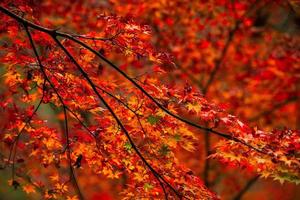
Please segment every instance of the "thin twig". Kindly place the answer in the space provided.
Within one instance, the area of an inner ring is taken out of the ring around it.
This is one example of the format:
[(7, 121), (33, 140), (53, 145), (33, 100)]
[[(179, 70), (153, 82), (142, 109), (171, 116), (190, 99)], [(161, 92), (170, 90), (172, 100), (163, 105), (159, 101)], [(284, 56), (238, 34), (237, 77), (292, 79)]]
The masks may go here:
[[(110, 37), (104, 38), (106, 37), (92, 37), (84, 35), (76, 34), (69, 34), (72, 35), (74, 37), (81, 38), (89, 40), (94, 40), (107, 41), (111, 41), (121, 34), (122, 33), (121, 31), (119, 32), (114, 35)], [(67, 32), (66, 34), (68, 34)]]
[(296, 97), (291, 98), (287, 99), (284, 101), (274, 105), (271, 109), (263, 111), (264, 112), (259, 113), (255, 116), (249, 119), (250, 122), (256, 121), (262, 117), (265, 116), (272, 114), (273, 112), (281, 108), (290, 103), (297, 101), (300, 98)]
[(69, 162), (70, 172), (73, 182), (75, 186), (76, 191), (80, 199), (84, 199), (84, 198), (81, 191), (76, 179), (73, 168), (71, 162), (70, 151), (69, 142), (68, 125), (66, 113), (66, 107), (64, 103), (63, 99), (58, 92), (53, 84), (48, 77), (46, 73), (43, 65), (41, 61), (36, 48), (34, 42), (30, 33), (27, 25), (25, 24), (23, 24), (28, 37), (32, 48), (36, 58), (41, 71), (45, 79), (50, 85), (58, 97), (58, 98), (63, 106), (65, 118), (65, 126), (66, 130), (65, 132), (67, 141), (68, 152), (68, 156)]
[(204, 95), (208, 92), (209, 88), (211, 85), (216, 75), (216, 74), (220, 68), (225, 58), (229, 47), (236, 33), (239, 28), (239, 25), (243, 22), (244, 18), (248, 16), (256, 6), (259, 0), (258, 0), (252, 4), (249, 9), (245, 12), (241, 18), (236, 21), (234, 27), (229, 31), (227, 40), (226, 40), (224, 48), (222, 49), (221, 56), (217, 60), (215, 63), (215, 65), (209, 77), (207, 82), (204, 87), (203, 92)]
[(30, 117), (26, 120), (25, 124), (18, 133), (16, 137), (12, 143), (10, 150), (9, 158), (8, 159), (8, 163), (9, 163), (11, 158), (12, 152), (13, 150), (12, 167), (12, 180), (14, 180), (15, 170), (15, 159), (17, 152), (18, 145), (19, 139), (21, 136), (21, 135), (26, 127), (31, 121), (34, 116), (40, 107), (43, 101), (44, 97), (44, 90), (46, 81), (44, 79), (43, 85), (42, 96), (38, 104), (33, 112)]
[(210, 186), (209, 177), (210, 163), (210, 159), (208, 157), (210, 154), (210, 135), (208, 131), (205, 131), (204, 139), (205, 147), (205, 159), (203, 175), (203, 179), (205, 186), (209, 188)]
[(105, 106), (111, 114), (126, 136), (131, 145), (137, 154), (143, 162), (157, 179), (160, 182), (162, 180), (181, 200), (182, 196), (168, 181), (166, 181), (164, 177), (157, 172), (148, 162), (143, 156), (135, 144), (131, 137), (129, 133), (119, 118), (115, 113), (114, 111), (100, 94), (97, 89), (97, 88), (93, 82), (89, 77), (88, 75), (77, 62), (73, 56), (70, 53), (61, 43), (56, 37), (55, 31), (53, 34), (51, 34), (52, 37), (57, 44), (64, 52), (81, 73), (92, 88), (94, 92), (100, 100)]
[(259, 176), (256, 176), (254, 177), (247, 182), (245, 186), (244, 186), (242, 190), (240, 190), (240, 192), (232, 199), (235, 200), (240, 200), (245, 193), (249, 190), (252, 185), (256, 183), (256, 182), (259, 178)]
[(262, 150), (259, 149), (229, 134), (222, 133), (207, 127), (203, 127), (200, 125), (173, 113), (166, 108), (161, 104), (153, 97), (141, 86), (118, 67), (100, 53), (95, 50), (91, 47), (90, 46), (66, 33), (60, 32), (54, 29), (50, 29), (40, 26), (29, 21), (13, 13), (5, 8), (1, 6), (0, 7), (0, 11), (4, 13), (22, 23), (32, 28), (43, 32), (55, 37), (58, 36), (66, 38), (71, 40), (92, 52), (93, 53), (102, 60), (114, 69), (130, 82), (143, 93), (161, 109), (166, 113), (171, 116), (178, 120), (196, 128), (210, 132), (226, 139), (234, 141), (242, 144), (258, 152), (264, 154), (268, 154)]
[(86, 48), (87, 49), (92, 52), (101, 59), (114, 69), (117, 71), (143, 93), (153, 102), (161, 109), (166, 113), (176, 119), (196, 128), (210, 132), (226, 139), (234, 141), (242, 144), (260, 153), (267, 154), (267, 153), (262, 151), (255, 147), (250, 145), (239, 139), (231, 135), (219, 132), (210, 128), (202, 126), (187, 119), (175, 114), (166, 108), (160, 103), (141, 86), (134, 80), (128, 75), (110, 61), (105, 57), (101, 54), (92, 48), (88, 45), (75, 38), (71, 37), (67, 35), (65, 35), (61, 37), (63, 37), (67, 38)]
[[(207, 82), (204, 87), (202, 91), (203, 95), (206, 95), (210, 87), (213, 82), (216, 75), (222, 65), (232, 41), (233, 41), (235, 35), (239, 28), (239, 26), (243, 21), (244, 18), (248, 16), (248, 15), (255, 7), (258, 1), (258, 0), (256, 2), (252, 4), (252, 5), (240, 19), (235, 22), (233, 29), (230, 30), (225, 45), (222, 50), (221, 55), (216, 61), (213, 70), (210, 75)], [(209, 179), (210, 159), (205, 159), (204, 170), (203, 174), (204, 178), (204, 182), (207, 187), (209, 187)], [(210, 139), (211, 141), (210, 135), (207, 130), (205, 133), (205, 148), (206, 156), (207, 158), (210, 154), (211, 148)], [(232, 4), (233, 6), (233, 2), (231, 2)]]
[(73, 180), (73, 183), (74, 187), (75, 187), (80, 199), (84, 199), (78, 184), (72, 164), (71, 153), (70, 143), (69, 136), (68, 120), (67, 115), (67, 110), (65, 105), (63, 105), (64, 118), (65, 124), (65, 134), (66, 138), (67, 154), (68, 159), (69, 163), (70, 175), (70, 180)]

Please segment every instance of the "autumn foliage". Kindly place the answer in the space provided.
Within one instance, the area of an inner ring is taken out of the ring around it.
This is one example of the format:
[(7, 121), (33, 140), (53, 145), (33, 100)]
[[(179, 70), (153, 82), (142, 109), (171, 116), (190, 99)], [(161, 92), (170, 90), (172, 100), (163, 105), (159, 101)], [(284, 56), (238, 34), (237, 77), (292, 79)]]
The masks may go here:
[[(93, 0), (65, 1), (49, 0), (38, 1), (20, 0), (5, 0), (0, 2), (0, 117), (0, 176), (7, 186), (25, 192), (28, 198), (37, 199), (239, 199), (299, 199), (300, 167), (300, 36), (300, 2), (295, 0), (207, 1), (174, 0), (170, 1), (116, 0), (99, 1)], [(264, 187), (251, 192), (251, 187), (257, 183)], [(275, 187), (289, 192), (290, 196), (286, 196), (277, 189), (274, 193)]]

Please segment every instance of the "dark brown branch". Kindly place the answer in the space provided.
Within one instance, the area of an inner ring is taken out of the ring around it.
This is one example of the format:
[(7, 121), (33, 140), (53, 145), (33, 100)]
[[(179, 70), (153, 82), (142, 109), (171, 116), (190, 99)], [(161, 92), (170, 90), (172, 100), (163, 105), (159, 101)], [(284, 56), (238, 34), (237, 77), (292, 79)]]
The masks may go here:
[(69, 163), (70, 176), (70, 180), (73, 180), (73, 184), (78, 194), (80, 199), (84, 199), (78, 184), (75, 174), (74, 169), (72, 165), (71, 152), (69, 136), (68, 119), (67, 114), (67, 110), (65, 105), (63, 105), (64, 118), (65, 126), (66, 145), (67, 147), (67, 155)]
[[(105, 152), (106, 153), (104, 153), (101, 151), (100, 150), (99, 143), (97, 139), (97, 136), (92, 132), (94, 131), (91, 131), (85, 123), (79, 118), (75, 112), (70, 109), (66, 104), (65, 106), (66, 110), (73, 115), (73, 116), (81, 125), (93, 138), (95, 142), (97, 148), (98, 148), (97, 150), (102, 153), (105, 154), (106, 157), (109, 154)], [(65, 149), (61, 152), (65, 152), (66, 148), (63, 148)]]
[(134, 110), (127, 104), (118, 98), (114, 95), (109, 92), (98, 86), (95, 86), (99, 89), (106, 94), (110, 96), (116, 100), (125, 107), (133, 113), (136, 117), (138, 121), (139, 125), (141, 128), (142, 132), (146, 135), (146, 132), (141, 122), (140, 117), (141, 115), (138, 114), (137, 111), (139, 108), (136, 110)]
[[(34, 24), (14, 14), (2, 7), (0, 7), (0, 11), (4, 12), (5, 13), (9, 13), (9, 16), (11, 16), (17, 20), (22, 23), (22, 22), (36, 29), (47, 33), (57, 40), (57, 42), (59, 42), (56, 38), (56, 36), (60, 36), (71, 40), (84, 47), (92, 52), (109, 65), (117, 71), (128, 80), (133, 84), (140, 90), (162, 110), (171, 116), (185, 123), (200, 129), (205, 130), (211, 133), (213, 133), (224, 138), (238, 142), (256, 151), (261, 153), (266, 154), (265, 152), (250, 145), (246, 143), (239, 139), (227, 134), (221, 133), (210, 128), (203, 127), (184, 118), (171, 112), (163, 106), (153, 97), (131, 78), (124, 72), (98, 52), (92, 48), (81, 41), (75, 38), (68, 34), (56, 31), (57, 30), (48, 29)], [(164, 179), (161, 179), (174, 191), (177, 195), (177, 191), (169, 185), (168, 184)], [(118, 119), (116, 116), (117, 123), (122, 124)], [(155, 174), (151, 169), (152, 172), (156, 177), (160, 175), (159, 174)], [(96, 86), (90, 85), (94, 87), (92, 90), (97, 91), (95, 87)], [(133, 149), (138, 150), (137, 147), (133, 146), (136, 147)], [(123, 129), (127, 130), (123, 126), (122, 130)], [(160, 180), (159, 178), (163, 178), (161, 177), (158, 178), (159, 182)], [(86, 74), (85, 71), (83, 74), (87, 75)], [(109, 110), (113, 111), (111, 108)]]
[(0, 10), (5, 13), (14, 18), (20, 22), (26, 24), (31, 27), (38, 30), (45, 32), (53, 36), (59, 36), (70, 39), (71, 40), (86, 48), (92, 52), (112, 67), (116, 70), (128, 80), (132, 83), (140, 90), (149, 98), (160, 108), (165, 112), (171, 116), (185, 123), (195, 127), (215, 134), (224, 138), (238, 142), (245, 145), (250, 148), (253, 149), (258, 152), (262, 153), (266, 153), (246, 143), (239, 139), (227, 134), (221, 133), (210, 128), (203, 127), (171, 112), (163, 106), (153, 97), (148, 93), (138, 84), (131, 78), (125, 73), (99, 53), (95, 50), (81, 41), (75, 38), (68, 34), (56, 31), (57, 30), (48, 29), (34, 24), (14, 14), (2, 7), (0, 7)]
[(102, 60), (114, 69), (141, 91), (162, 110), (169, 115), (180, 121), (197, 128), (214, 134), (224, 138), (230, 140), (240, 143), (260, 153), (267, 154), (267, 153), (235, 137), (229, 134), (222, 133), (207, 127), (203, 127), (200, 125), (173, 113), (166, 108), (161, 104), (145, 90), (134, 80), (109, 60), (101, 54), (88, 45), (81, 41), (73, 37), (69, 34), (62, 32), (60, 32), (54, 29), (49, 29), (35, 24), (13, 13), (5, 8), (1, 6), (0, 7), (0, 11), (15, 19), (21, 23), (22, 23), (35, 29), (46, 33), (54, 37), (58, 36), (66, 38), (71, 40), (92, 52), (93, 53)]
[(129, 105), (124, 102), (111, 93), (107, 91), (99, 86), (95, 85), (96, 87), (97, 88), (103, 92), (104, 93), (116, 100), (125, 107), (133, 113), (136, 114), (136, 111), (132, 109)]
[(68, 154), (69, 163), (71, 178), (73, 181), (76, 191), (80, 199), (84, 199), (77, 182), (75, 174), (72, 166), (70, 152), (69, 140), (68, 125), (66, 113), (66, 106), (64, 103), (63, 99), (58, 92), (53, 84), (48, 77), (39, 56), (33, 40), (28, 28), (29, 27), (25, 24), (23, 24), (25, 28), (26, 33), (29, 39), (31, 47), (32, 47), (34, 53), (41, 71), (45, 79), (50, 85), (58, 97), (60, 101), (60, 102), (63, 106), (64, 113), (65, 119), (65, 130)]
[[(178, 61), (175, 60), (174, 62), (176, 67), (177, 67), (177, 69), (181, 71), (181, 72), (187, 76), (187, 77), (192, 83), (196, 85), (201, 89), (203, 87), (202, 84), (201, 80), (196, 79), (193, 75), (193, 74), (189, 72), (186, 68), (182, 67), (178, 62)], [(159, 36), (162, 37), (163, 35), (161, 34), (161, 30), (159, 30), (158, 26), (154, 24), (151, 25)], [(167, 45), (167, 49), (170, 53), (172, 50), (172, 48), (171, 50), (170, 45)], [(173, 74), (171, 73), (170, 75), (172, 76)]]
[[(214, 68), (210, 75), (208, 80), (202, 91), (204, 96), (205, 95), (206, 95), (209, 89), (209, 88), (213, 82), (216, 75), (222, 65), (227, 53), (229, 47), (234, 38), (235, 35), (239, 28), (239, 26), (242, 22), (245, 17), (254, 9), (258, 1), (252, 4), (252, 5), (240, 19), (236, 21), (233, 28), (229, 32), (229, 34), (224, 47), (222, 50), (220, 58), (215, 62)], [(204, 168), (204, 183), (205, 183), (208, 188), (209, 186), (209, 182), (208, 180), (209, 176), (209, 172), (210, 160), (206, 158)], [(205, 135), (205, 150), (207, 158), (209, 156), (211, 147), (210, 142), (210, 136), (206, 130)]]
[(232, 29), (229, 31), (227, 40), (226, 40), (224, 48), (222, 50), (221, 55), (219, 58), (215, 63), (213, 70), (210, 75), (207, 82), (204, 87), (203, 92), (204, 96), (208, 92), (209, 88), (214, 80), (214, 79), (224, 60), (224, 57), (225, 59), (229, 47), (234, 37), (234, 36), (239, 28), (239, 25), (243, 22), (244, 18), (248, 16), (252, 11), (254, 9), (258, 2), (258, 0), (251, 5), (251, 6), (241, 18), (235, 22), (233, 29)]
[(209, 178), (210, 161), (208, 157), (210, 154), (210, 136), (209, 132), (206, 131), (204, 136), (205, 146), (205, 159), (203, 175), (203, 179), (205, 186), (209, 188), (210, 187)]
[(105, 106), (109, 111), (126, 136), (131, 145), (137, 154), (143, 162), (157, 179), (159, 182), (162, 181), (181, 199), (182, 195), (171, 185), (166, 181), (164, 177), (157, 172), (148, 162), (143, 156), (135, 144), (131, 137), (129, 133), (119, 118), (115, 113), (114, 111), (100, 94), (97, 89), (96, 85), (93, 82), (89, 77), (89, 76), (82, 68), (77, 62), (75, 59), (56, 37), (57, 36), (54, 31), (51, 35), (57, 44), (64, 52), (81, 73), (92, 88), (94, 92), (99, 99)]
[(255, 184), (259, 177), (260, 176), (256, 176), (254, 177), (248, 181), (242, 190), (240, 190), (240, 192), (232, 199), (235, 200), (240, 200), (245, 193), (250, 189), (253, 184)]
[(17, 151), (18, 146), (18, 142), (20, 137), (27, 125), (29, 125), (29, 124), (36, 113), (40, 107), (43, 101), (44, 97), (44, 92), (46, 80), (44, 79), (42, 91), (42, 96), (38, 104), (30, 117), (26, 120), (25, 124), (18, 133), (16, 137), (12, 143), (10, 150), (9, 158), (8, 159), (8, 163), (9, 163), (11, 158), (12, 152), (13, 151), (12, 166), (12, 180), (14, 180), (15, 170), (15, 159)]
[(26, 174), (16, 173), (16, 176), (20, 177), (34, 187), (36, 190), (37, 191), (42, 195), (46, 193), (45, 192), (44, 188), (40, 186), (33, 181), (32, 180), (30, 176)]
[(67, 38), (77, 43), (92, 52), (118, 72), (129, 81), (136, 87), (141, 91), (152, 101), (161, 109), (166, 113), (174, 118), (187, 124), (202, 130), (204, 130), (217, 135), (226, 139), (234, 141), (242, 144), (256, 151), (265, 154), (267, 154), (261, 150), (257, 149), (257, 148), (250, 145), (235, 137), (228, 134), (222, 133), (217, 131), (210, 128), (204, 127), (191, 121), (171, 112), (171, 111), (166, 108), (161, 104), (135, 81), (131, 78), (124, 72), (105, 57), (101, 54), (92, 48), (88, 45), (79, 40), (68, 35), (65, 35), (61, 37), (63, 37)]
[(83, 128), (87, 130), (89, 134), (93, 137), (95, 137), (95, 133), (94, 135), (93, 132), (87, 127), (88, 126), (84, 124), (84, 122), (80, 120), (78, 116), (68, 107), (66, 107), (66, 108), (76, 119), (81, 125)]
[(271, 109), (267, 110), (264, 111), (249, 119), (250, 122), (256, 121), (262, 117), (272, 114), (272, 113), (288, 104), (294, 102), (298, 100), (298, 97), (295, 97), (287, 99), (284, 101), (274, 105)]
[[(230, 45), (234, 35), (238, 28), (239, 23), (236, 23), (234, 29), (232, 29), (229, 33), (229, 35), (224, 47), (222, 50), (221, 57), (216, 61), (215, 66), (209, 77), (209, 78), (202, 91), (203, 95), (206, 95), (210, 86), (212, 83), (216, 75), (216, 74), (220, 68), (226, 55), (228, 49)], [(209, 187), (209, 179), (210, 159), (205, 159), (204, 170), (203, 174), (204, 182), (207, 187)], [(206, 132), (205, 130), (205, 147), (206, 157), (208, 157), (210, 153), (211, 146), (210, 145), (210, 135), (207, 130)]]
[(121, 34), (123, 32), (119, 32), (114, 35), (110, 37), (105, 38), (103, 37), (93, 37), (77, 34), (70, 34), (74, 37), (81, 38), (89, 40), (94, 40), (107, 41), (111, 41)]
[(216, 75), (216, 74), (220, 68), (226, 55), (228, 49), (230, 45), (232, 40), (235, 33), (238, 29), (238, 25), (236, 24), (233, 30), (229, 31), (229, 35), (224, 47), (222, 50), (220, 58), (217, 60), (214, 68), (211, 73), (207, 82), (204, 87), (203, 91), (202, 91), (205, 96), (206, 94)]

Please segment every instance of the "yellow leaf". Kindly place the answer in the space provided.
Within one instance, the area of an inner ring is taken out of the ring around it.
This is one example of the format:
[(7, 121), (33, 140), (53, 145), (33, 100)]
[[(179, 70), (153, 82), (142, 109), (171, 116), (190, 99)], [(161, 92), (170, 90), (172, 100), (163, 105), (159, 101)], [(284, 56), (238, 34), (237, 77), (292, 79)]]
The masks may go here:
[(201, 111), (201, 105), (197, 104), (188, 103), (187, 106), (188, 110), (191, 111), (198, 113)]
[(59, 176), (60, 175), (56, 174), (52, 176), (50, 176), (50, 178), (53, 182), (54, 181), (58, 182), (59, 180)]
[[(263, 178), (267, 178), (272, 174), (270, 172), (266, 171), (262, 171), (261, 173), (261, 177)], [(258, 171), (259, 171), (259, 170), (258, 169)]]
[(62, 192), (67, 192), (68, 190), (68, 186), (66, 184), (62, 184), (59, 183), (55, 184), (56, 189), (61, 191)]
[(12, 140), (13, 139), (13, 135), (11, 134), (4, 134), (4, 137), (2, 138), (7, 139), (11, 139)]
[(68, 196), (67, 195), (67, 200), (79, 200), (77, 196), (76, 195), (72, 197)]
[(97, 107), (89, 110), (92, 114), (99, 114), (97, 113), (102, 112), (106, 110), (107, 109), (105, 109), (101, 107)]
[(24, 191), (28, 194), (31, 193), (35, 193), (35, 189), (34, 186), (27, 184), (29, 185), (26, 185), (22, 187)]
[(195, 150), (195, 148), (192, 142), (188, 141), (185, 141), (183, 146), (182, 147), (186, 150), (190, 152), (191, 152)]
[(285, 181), (284, 177), (276, 176), (275, 177), (274, 175), (273, 180), (278, 180), (282, 185)]
[(139, 173), (134, 173), (134, 179), (139, 182), (141, 182), (145, 179), (144, 178), (143, 174)]
[(29, 156), (32, 157), (32, 156), (36, 156), (37, 155), (39, 151), (36, 149), (37, 150), (33, 150), (30, 154)]
[(90, 53), (86, 53), (82, 58), (82, 60), (84, 60), (86, 62), (90, 62), (94, 59), (95, 55)]

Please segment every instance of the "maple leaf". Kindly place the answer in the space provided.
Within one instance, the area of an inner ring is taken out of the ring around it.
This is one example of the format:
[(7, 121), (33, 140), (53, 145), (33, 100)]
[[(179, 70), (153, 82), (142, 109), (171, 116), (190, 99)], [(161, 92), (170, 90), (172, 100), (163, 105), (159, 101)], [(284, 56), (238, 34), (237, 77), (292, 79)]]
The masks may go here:
[(79, 199), (76, 195), (74, 196), (67, 196), (67, 200), (79, 200)]
[(59, 175), (57, 174), (55, 174), (49, 177), (53, 182), (58, 182), (59, 180)]
[(134, 173), (134, 180), (138, 181), (139, 182), (143, 182), (145, 178), (142, 174), (138, 173)]
[(192, 111), (198, 113), (201, 111), (201, 105), (197, 104), (188, 103), (187, 105), (187, 109), (190, 111)]
[(63, 193), (63, 192), (67, 192), (68, 190), (68, 186), (66, 184), (60, 183), (56, 183), (55, 186), (55, 188)]
[(147, 192), (148, 191), (154, 188), (153, 187), (151, 184), (147, 183), (144, 184), (144, 188)]
[(193, 142), (189, 141), (184, 141), (184, 145), (182, 145), (183, 148), (188, 151), (193, 152), (195, 150), (195, 146)]
[[(15, 1), (3, 0), (0, 4), (0, 44), (0, 58), (2, 75), (0, 79), (0, 126), (4, 133), (0, 137), (2, 157), (6, 167), (13, 167), (11, 185), (17, 188), (28, 179), (22, 176), (28, 171), (35, 170), (29, 175), (41, 180), (38, 184), (44, 190), (43, 199), (84, 199), (85, 193), (90, 194), (94, 190), (105, 189), (115, 196), (120, 194), (126, 199), (161, 199), (165, 198), (218, 199), (202, 182), (214, 190), (220, 187), (228, 192), (220, 193), (224, 199), (233, 199), (231, 184), (221, 185), (229, 180), (225, 168), (212, 166), (209, 159), (198, 160), (203, 157), (215, 158), (230, 166), (249, 169), (263, 177), (268, 177), (280, 181), (299, 183), (299, 131), (286, 129), (280, 130), (273, 129), (297, 124), (297, 113), (299, 86), (299, 61), (298, 50), (299, 38), (293, 17), (287, 19), (283, 16), (297, 10), (297, 1), (279, 2), (270, 7), (268, 2), (236, 1), (191, 1), (187, 3), (180, 1), (144, 1), (137, 5), (135, 1), (112, 0), (107, 4), (84, 1), (66, 1), (62, 4), (56, 0), (34, 5), (28, 1)], [(73, 178), (63, 183), (58, 181), (71, 174)], [(245, 180), (240, 175), (235, 181), (237, 185)], [(250, 127), (254, 124), (259, 124), (262, 130)], [(216, 135), (227, 140), (223, 142), (211, 135)], [(84, 154), (84, 170), (77, 170), (82, 164)], [(195, 147), (205, 154), (199, 157)], [(204, 174), (203, 182), (195, 174)], [(98, 179), (100, 174), (107, 178)], [(79, 193), (72, 197), (74, 191)], [(216, 182), (210, 185), (212, 179)]]
[(35, 187), (31, 185), (27, 184), (27, 185), (22, 186), (22, 188), (27, 194), (34, 193), (36, 192)]
[(160, 118), (158, 116), (154, 116), (152, 115), (148, 117), (147, 120), (151, 125), (154, 125), (159, 122)]

